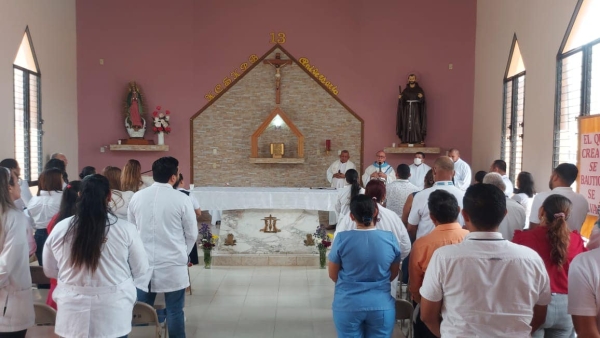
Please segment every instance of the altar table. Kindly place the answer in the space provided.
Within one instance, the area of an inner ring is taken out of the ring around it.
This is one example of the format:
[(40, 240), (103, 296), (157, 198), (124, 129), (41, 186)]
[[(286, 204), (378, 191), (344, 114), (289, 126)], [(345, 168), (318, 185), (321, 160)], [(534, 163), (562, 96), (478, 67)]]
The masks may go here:
[(334, 189), (321, 189), (301, 188), (279, 187), (195, 187), (190, 193), (198, 200), (202, 210), (235, 210), (258, 209), (289, 209), (334, 211), (337, 200), (338, 191)]

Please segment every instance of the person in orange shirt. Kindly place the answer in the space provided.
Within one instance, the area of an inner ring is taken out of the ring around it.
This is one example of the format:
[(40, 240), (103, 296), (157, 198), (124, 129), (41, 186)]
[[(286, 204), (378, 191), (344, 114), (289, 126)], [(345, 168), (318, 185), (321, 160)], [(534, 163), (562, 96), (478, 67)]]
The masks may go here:
[[(410, 256), (409, 265), (409, 288), (412, 298), (415, 303), (420, 303), (421, 299), (419, 291), (422, 285), (426, 270), (430, 260), (435, 250), (440, 247), (447, 245), (460, 243), (469, 232), (461, 227), (457, 220), (460, 210), (456, 197), (445, 190), (436, 190), (429, 196), (428, 205), (431, 219), (436, 228), (430, 233), (416, 240), (413, 245)], [(419, 315), (417, 315), (414, 327), (414, 337), (435, 337), (421, 320)], [(416, 311), (420, 311), (417, 307)]]

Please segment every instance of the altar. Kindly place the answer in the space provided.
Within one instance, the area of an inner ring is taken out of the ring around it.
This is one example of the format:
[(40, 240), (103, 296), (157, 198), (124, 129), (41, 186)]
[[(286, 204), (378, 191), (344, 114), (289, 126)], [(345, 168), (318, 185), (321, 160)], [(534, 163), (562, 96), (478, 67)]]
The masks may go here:
[[(305, 246), (306, 234), (313, 234), (319, 224), (318, 211), (334, 211), (338, 193), (335, 189), (271, 187), (199, 187), (192, 190), (191, 194), (198, 200), (203, 210), (221, 210), (223, 213), (220, 226), (214, 228), (213, 233), (219, 235), (220, 239), (213, 252), (213, 264), (219, 265), (318, 265), (317, 248), (313, 245)], [(277, 219), (276, 224), (278, 232), (264, 232), (265, 219), (271, 216)], [(228, 245), (224, 242), (228, 234), (233, 234), (236, 241), (235, 245)]]

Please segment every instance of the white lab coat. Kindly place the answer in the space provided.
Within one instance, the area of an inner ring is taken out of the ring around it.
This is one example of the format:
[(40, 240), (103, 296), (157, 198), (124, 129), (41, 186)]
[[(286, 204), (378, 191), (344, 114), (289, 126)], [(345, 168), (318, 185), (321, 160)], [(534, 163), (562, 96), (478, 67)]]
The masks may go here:
[(30, 272), (28, 254), (29, 249), (27, 241), (26, 228), (28, 225), (26, 218), (21, 212), (15, 209), (8, 209), (2, 217), (2, 232), (0, 232), (0, 306), (4, 309), (5, 313), (0, 319), (0, 332), (12, 332), (24, 330), (34, 325), (35, 316), (33, 306), (33, 296), (31, 290), (31, 284), (32, 284)]
[(72, 237), (65, 236), (73, 217), (67, 218), (56, 225), (46, 241), (43, 254), (45, 275), (57, 279), (58, 284), (53, 294), (53, 298), (57, 304), (58, 309), (55, 332), (62, 337), (118, 337), (128, 334), (131, 330), (131, 320), (132, 312), (137, 296), (134, 280), (144, 278), (149, 267), (148, 260), (140, 237), (133, 224), (109, 215), (110, 226), (108, 230), (97, 270), (93, 274), (86, 268), (72, 268), (71, 253)]
[(456, 187), (465, 192), (471, 184), (472, 178), (472, 174), (470, 166), (466, 162), (459, 158), (454, 164), (454, 168), (455, 174), (454, 179), (454, 183)]
[(34, 223), (35, 230), (46, 229), (51, 219), (59, 212), (63, 191), (44, 191), (40, 191), (40, 196), (34, 196), (29, 202), (27, 206), (27, 210)]
[[(128, 218), (130, 222), (135, 224), (140, 234), (149, 258), (150, 267), (147, 278), (150, 282), (152, 292), (170, 292), (180, 290), (189, 286), (189, 281), (187, 268), (188, 256), (196, 242), (198, 235), (198, 229), (195, 214), (192, 203), (189, 197), (176, 190), (169, 184), (156, 182), (151, 186), (135, 193), (130, 202), (128, 212)], [(148, 291), (148, 283), (135, 282), (137, 288)]]
[[(338, 189), (338, 195), (336, 204), (335, 208), (338, 215), (337, 223), (340, 223), (345, 215), (349, 214), (350, 210), (350, 198), (352, 185), (347, 185), (341, 189)], [(365, 189), (360, 187), (359, 194), (365, 194)]]
[[(376, 228), (380, 230), (393, 232), (398, 242), (401, 254), (401, 261), (409, 255), (411, 248), (410, 238), (406, 228), (399, 216), (394, 212), (378, 204), (379, 215), (378, 213), (378, 220), (376, 223)], [(356, 223), (351, 219), (349, 214), (343, 216), (342, 221), (336, 226), (336, 230), (334, 234), (334, 241), (337, 234), (342, 231), (348, 231), (356, 229)], [(395, 299), (397, 295), (398, 277), (393, 281), (391, 283), (391, 294)]]
[(111, 201), (109, 204), (109, 206), (115, 215), (120, 219), (127, 220), (128, 205), (134, 193), (131, 191), (124, 191), (112, 190)]

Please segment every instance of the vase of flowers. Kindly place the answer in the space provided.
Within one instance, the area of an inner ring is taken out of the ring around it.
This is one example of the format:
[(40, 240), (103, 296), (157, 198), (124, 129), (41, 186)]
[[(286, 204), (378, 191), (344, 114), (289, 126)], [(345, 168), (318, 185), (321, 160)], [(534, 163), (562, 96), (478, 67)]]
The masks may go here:
[(162, 107), (158, 105), (153, 113), (153, 130), (158, 136), (158, 145), (164, 145), (164, 134), (168, 134), (171, 132), (170, 121), (170, 117), (171, 111), (167, 110), (163, 113), (161, 111)]
[(326, 228), (323, 224), (320, 224), (313, 235), (315, 245), (318, 249), (319, 253), (319, 261), (321, 270), (326, 268), (327, 257), (326, 259), (327, 250), (332, 244), (333, 235), (327, 233)]
[(212, 265), (212, 251), (215, 246), (217, 242), (219, 237), (217, 235), (213, 235), (210, 228), (210, 225), (206, 224), (207, 223), (202, 223), (200, 228), (199, 233), (201, 237), (201, 241), (204, 255), (204, 259), (205, 269), (210, 269)]

